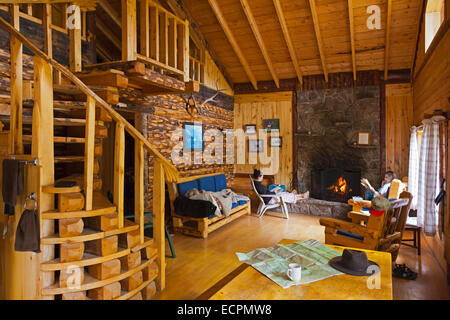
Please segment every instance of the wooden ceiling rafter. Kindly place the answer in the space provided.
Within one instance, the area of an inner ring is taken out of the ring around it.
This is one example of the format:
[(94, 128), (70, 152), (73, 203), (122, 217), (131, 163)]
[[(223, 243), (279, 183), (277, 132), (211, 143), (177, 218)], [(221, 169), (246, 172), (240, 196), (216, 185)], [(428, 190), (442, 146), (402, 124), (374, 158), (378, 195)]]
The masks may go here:
[(118, 11), (106, 0), (99, 0), (98, 4), (119, 27), (122, 27), (121, 16), (120, 12), (116, 12)]
[(239, 46), (221, 10), (218, 5), (217, 0), (208, 0), (209, 4), (225, 34), (227, 39), (231, 45), (244, 69), (247, 75), (255, 90), (258, 90), (257, 81), (248, 63), (248, 62)]
[(317, 43), (319, 51), (322, 67), (324, 73), (325, 81), (328, 82), (328, 73), (326, 64), (326, 60), (324, 51), (322, 38), (320, 28), (317, 12), (315, 1), (316, 0), (309, 0), (310, 7), (315, 33)]
[(303, 82), (303, 74), (302, 74), (294, 46), (288, 29), (283, 10), (281, 6), (280, 0), (273, 0), (273, 4), (274, 4), (279, 22), (280, 23), (284, 39), (287, 45), (291, 60), (295, 70), (297, 77), (301, 86)]
[(11, 0), (7, 2), (10, 4), (47, 4), (68, 3), (72, 3), (70, 4), (78, 5), (82, 10), (87, 11), (94, 11), (98, 0)]
[(386, 32), (385, 43), (385, 47), (384, 68), (384, 79), (386, 80), (388, 75), (389, 63), (389, 59), (390, 39), (390, 35), (392, 11), (392, 0), (387, 0), (387, 13), (386, 28), (385, 32)]
[(355, 42), (354, 26), (353, 9), (353, 0), (348, 0), (348, 5), (349, 21), (350, 31), (351, 47), (352, 57), (353, 77), (354, 81), (356, 81), (357, 75), (356, 61)]
[(247, 0), (240, 0), (241, 6), (246, 16), (254, 35), (256, 40), (265, 60), (265, 61), (275, 83), (277, 88), (281, 87), (280, 86), (278, 77), (266, 46), (263, 39), (260, 31)]
[(230, 86), (233, 88), (234, 84), (226, 70), (217, 57), (215, 50), (209, 44), (199, 29), (197, 24), (191, 13), (188, 9), (184, 4), (182, 0), (166, 0), (167, 4), (174, 14), (181, 18), (189, 21), (189, 26), (190, 36), (193, 41), (199, 48), (203, 48), (208, 51), (209, 54), (216, 65), (223, 75)]
[(110, 28), (109, 28), (104, 24), (102, 20), (97, 18), (95, 22), (97, 27), (111, 42), (114, 46), (120, 50), (122, 49), (121, 46), (121, 40), (112, 32)]

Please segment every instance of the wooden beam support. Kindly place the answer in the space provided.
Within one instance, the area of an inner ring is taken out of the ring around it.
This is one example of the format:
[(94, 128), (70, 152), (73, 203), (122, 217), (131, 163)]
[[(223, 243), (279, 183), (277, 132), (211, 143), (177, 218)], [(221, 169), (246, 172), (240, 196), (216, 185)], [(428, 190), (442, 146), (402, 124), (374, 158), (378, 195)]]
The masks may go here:
[(351, 45), (352, 57), (353, 75), (353, 79), (356, 81), (357, 74), (356, 63), (355, 42), (354, 35), (354, 27), (353, 8), (353, 0), (348, 0), (348, 9), (349, 17), (350, 33)]
[(111, 6), (110, 2), (106, 0), (100, 0), (98, 3), (99, 5), (110, 17), (119, 27), (122, 27), (121, 15), (119, 11), (118, 13), (115, 8)]
[(159, 11), (157, 7), (151, 6), (150, 9), (150, 58), (159, 61), (160, 50), (159, 47), (160, 43), (159, 38)]
[[(10, 115), (10, 119), (9, 152), (11, 154), (23, 154), (24, 152), (23, 148), (22, 127), (22, 113), (23, 105), (22, 107), (23, 95), (23, 46), (21, 41), (12, 35), (10, 39), (11, 72), (11, 80), (10, 84), (11, 88)], [(11, 5), (10, 8), (11, 23), (15, 29), (20, 30), (19, 5)]]
[(412, 80), (414, 79), (417, 56), (418, 46), (420, 38), (421, 28), (422, 24), (424, 23), (423, 19), (425, 12), (425, 2), (428, 0), (419, 0), (420, 2), (417, 20), (416, 35), (416, 39), (414, 48), (414, 52), (413, 63), (411, 69), (411, 73), (410, 77)]
[(242, 65), (247, 75), (256, 91), (258, 87), (257, 85), (257, 81), (246, 59), (229, 27), (229, 26), (225, 19), (221, 10), (218, 5), (217, 0), (208, 0), (209, 4), (213, 11), (227, 38), (236, 54)]
[(136, 60), (137, 46), (137, 35), (136, 6), (136, 0), (121, 0), (122, 6), (122, 60), (129, 61)]
[(43, 13), (43, 18), (44, 40), (44, 52), (51, 58), (53, 57), (52, 42), (52, 8), (50, 4), (44, 4), (42, 5)]
[(145, 190), (144, 183), (144, 168), (145, 164), (143, 143), (139, 140), (135, 140), (135, 219), (135, 223), (140, 226), (140, 244), (144, 243), (144, 211), (145, 207), (144, 200), (144, 194)]
[(125, 135), (124, 126), (121, 122), (117, 122), (116, 125), (115, 139), (114, 162), (114, 204), (116, 205), (118, 214), (119, 228), (122, 228), (124, 225), (124, 181), (125, 149)]
[(96, 19), (95, 22), (97, 27), (111, 42), (114, 46), (120, 50), (122, 49), (121, 41), (115, 33), (99, 19)]
[(388, 0), (387, 5), (387, 14), (386, 31), (385, 48), (384, 75), (384, 79), (386, 80), (388, 76), (389, 60), (390, 38), (391, 16), (392, 8), (392, 0)]
[(94, 158), (95, 134), (95, 101), (92, 97), (88, 96), (86, 106), (86, 115), (85, 134), (84, 177), (85, 208), (86, 211), (92, 210), (93, 192)]
[(247, 0), (240, 0), (242, 7), (247, 18), (254, 35), (268, 67), (274, 81), (278, 89), (279, 87), (279, 80), (272, 62), (270, 58), (269, 53), (260, 32), (257, 24), (250, 7)]
[(281, 6), (280, 0), (273, 0), (273, 1), (276, 11), (282, 30), (283, 36), (287, 45), (292, 62), (298, 79), (300, 83), (301, 86), (303, 82), (302, 75), (297, 57), (295, 50), (286, 22), (282, 7)]
[(147, 0), (140, 0), (140, 54), (141, 54), (147, 57), (150, 57), (150, 20), (149, 5), (149, 1)]
[(177, 66), (177, 23), (176, 19), (172, 18), (169, 19), (168, 32), (168, 64), (172, 67), (176, 68)]
[(82, 58), (81, 35), (81, 12), (79, 9), (75, 9), (71, 14), (73, 14), (75, 19), (75, 28), (69, 28), (70, 48), (70, 70), (74, 72), (80, 72), (82, 69)]
[(310, 7), (313, 21), (316, 38), (320, 55), (322, 67), (324, 73), (325, 81), (328, 82), (328, 73), (326, 63), (325, 53), (324, 52), (323, 45), (320, 28), (318, 17), (315, 2), (315, 0), (309, 0)]
[(165, 218), (165, 210), (164, 206), (165, 202), (165, 186), (164, 169), (161, 161), (155, 159), (154, 164), (153, 191), (153, 220), (154, 222), (153, 237), (155, 245), (158, 250), (157, 261), (159, 271), (157, 280), (158, 288), (161, 292), (165, 287)]
[(168, 62), (168, 16), (166, 12), (162, 11), (160, 11), (159, 16), (159, 34), (160, 46), (159, 44), (160, 54), (159, 61), (162, 63), (167, 64)]

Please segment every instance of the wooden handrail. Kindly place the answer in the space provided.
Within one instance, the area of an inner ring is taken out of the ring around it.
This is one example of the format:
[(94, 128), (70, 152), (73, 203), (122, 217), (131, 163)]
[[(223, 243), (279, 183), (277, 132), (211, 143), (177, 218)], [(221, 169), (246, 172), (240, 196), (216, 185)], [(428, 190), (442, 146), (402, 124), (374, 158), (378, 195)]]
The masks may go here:
[(134, 138), (142, 142), (144, 147), (155, 157), (160, 161), (164, 168), (165, 175), (168, 182), (174, 182), (178, 180), (179, 176), (179, 172), (172, 163), (162, 156), (160, 152), (151, 145), (139, 131), (117, 112), (106, 102), (96, 94), (86, 85), (67, 68), (48, 56), (5, 20), (0, 17), (0, 25), (25, 45), (28, 49), (48, 63), (65, 76), (86, 95), (92, 97), (98, 105), (108, 112), (114, 120), (121, 123), (129, 134)]

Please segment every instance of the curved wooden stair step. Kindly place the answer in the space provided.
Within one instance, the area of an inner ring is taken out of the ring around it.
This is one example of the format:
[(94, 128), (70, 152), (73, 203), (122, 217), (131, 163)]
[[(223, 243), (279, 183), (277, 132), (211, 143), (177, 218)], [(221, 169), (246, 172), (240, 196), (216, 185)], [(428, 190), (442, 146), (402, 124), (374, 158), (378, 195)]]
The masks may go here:
[[(76, 127), (80, 127), (85, 126), (87, 120), (83, 119), (73, 118), (64, 118), (56, 117), (58, 118), (54, 118), (54, 125), (57, 126)], [(23, 119), (23, 124), (32, 124), (32, 117), (30, 116), (25, 116), (21, 119)], [(6, 116), (2, 115), (4, 116), (0, 116), (0, 120), (3, 122), (9, 122), (10, 120), (10, 116)], [(102, 121), (96, 121), (96, 125), (100, 126), (104, 126), (106, 124)]]
[(70, 293), (89, 290), (105, 286), (112, 283), (125, 279), (140, 271), (149, 266), (152, 261), (150, 260), (144, 260), (139, 266), (133, 269), (126, 271), (122, 269), (119, 275), (103, 280), (99, 280), (93, 277), (87, 272), (84, 273), (84, 281), (81, 285), (76, 288), (60, 288), (58, 281), (47, 287), (42, 289), (42, 295), (46, 296), (53, 295), (58, 295), (66, 293)]
[(134, 253), (143, 249), (147, 247), (155, 245), (153, 239), (145, 236), (144, 238), (144, 242), (143, 243), (136, 246), (132, 248), (131, 247), (131, 252)]
[(130, 291), (123, 291), (121, 292), (121, 296), (113, 300), (127, 300), (132, 297), (136, 294), (142, 290), (147, 286), (153, 281), (157, 278), (158, 275), (157, 274), (153, 274), (155, 275), (150, 279), (144, 282), (136, 288)]
[(116, 207), (111, 205), (108, 207), (104, 207), (96, 209), (91, 210), (87, 211), (82, 211), (61, 212), (54, 210), (46, 212), (41, 214), (41, 218), (45, 220), (59, 219), (76, 218), (82, 218), (93, 217), (112, 214), (116, 212)]
[[(72, 193), (81, 192), (84, 188), (84, 177), (81, 173), (68, 176), (64, 177), (55, 181), (55, 184), (43, 186), (42, 192), (46, 193), (55, 194)], [(109, 207), (112, 205), (105, 196), (101, 195), (98, 191), (101, 186), (101, 179), (94, 178), (94, 190), (97, 192), (94, 192), (95, 200), (96, 204), (94, 208)], [(73, 187), (59, 188), (54, 186), (58, 181), (74, 181), (75, 185)]]
[(55, 271), (67, 269), (73, 267), (83, 267), (101, 263), (122, 257), (127, 255), (130, 253), (130, 249), (123, 248), (119, 248), (118, 252), (107, 256), (99, 256), (92, 254), (88, 253), (84, 253), (82, 260), (61, 263), (59, 258), (47, 262), (41, 263), (41, 271)]
[[(70, 137), (54, 136), (54, 142), (57, 143), (65, 143), (69, 144), (74, 143), (85, 143), (85, 138), (77, 137)], [(23, 137), (23, 141), (31, 143), (32, 141), (32, 136), (30, 135), (24, 135)], [(55, 157), (55, 161), (56, 159), (58, 157)]]
[(121, 234), (131, 232), (139, 229), (139, 225), (129, 225), (131, 226), (126, 226), (122, 228), (108, 231), (101, 231), (95, 230), (88, 228), (84, 228), (83, 232), (77, 236), (60, 238), (58, 234), (54, 234), (41, 239), (41, 244), (47, 245), (62, 244), (66, 244), (84, 242), (101, 239), (109, 236)]
[(54, 163), (71, 163), (80, 162), (84, 162), (85, 158), (84, 156), (55, 156), (54, 159)]
[[(86, 102), (82, 101), (62, 100), (54, 100), (53, 103), (53, 109), (57, 111), (62, 110), (86, 109)], [(26, 108), (33, 108), (34, 104), (34, 100), (33, 99), (23, 100), (23, 107)]]

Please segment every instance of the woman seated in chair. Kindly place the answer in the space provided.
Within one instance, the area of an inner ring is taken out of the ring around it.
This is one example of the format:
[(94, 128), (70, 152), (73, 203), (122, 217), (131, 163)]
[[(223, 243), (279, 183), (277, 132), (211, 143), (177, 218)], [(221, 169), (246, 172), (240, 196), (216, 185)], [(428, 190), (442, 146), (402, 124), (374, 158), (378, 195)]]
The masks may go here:
[[(293, 193), (279, 191), (279, 192), (270, 191), (266, 186), (262, 184), (263, 178), (264, 176), (260, 170), (255, 169), (252, 177), (254, 182), (255, 187), (257, 191), (260, 195), (277, 195), (281, 197), (285, 203), (295, 203), (299, 200), (303, 200), (309, 198), (309, 191), (305, 193), (301, 194), (296, 194), (294, 189)], [(271, 198), (267, 197), (263, 197), (264, 203), (267, 204), (273, 204), (277, 203), (279, 198), (275, 197)]]
[(388, 198), (389, 193), (389, 189), (391, 185), (392, 180), (396, 179), (396, 174), (392, 171), (386, 171), (385, 176), (380, 189), (376, 190), (372, 187), (369, 181), (365, 178), (361, 179), (361, 183), (366, 189), (365, 196), (365, 200), (372, 200), (374, 197), (381, 196)]

